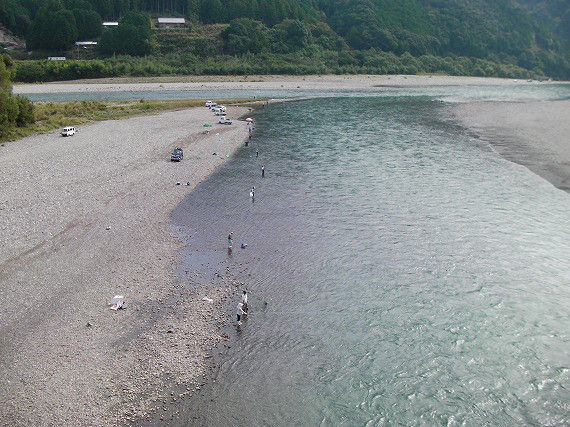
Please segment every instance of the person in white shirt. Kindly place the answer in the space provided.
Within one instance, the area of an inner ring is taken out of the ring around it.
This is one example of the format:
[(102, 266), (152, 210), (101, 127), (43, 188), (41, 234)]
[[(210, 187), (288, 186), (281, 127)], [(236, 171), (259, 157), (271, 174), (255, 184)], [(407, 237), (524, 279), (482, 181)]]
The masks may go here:
[(243, 305), (240, 301), (237, 306), (237, 319), (238, 325), (240, 325), (242, 324), (241, 320), (241, 316), (244, 314), (246, 314), (243, 310)]
[(244, 312), (247, 314), (248, 310), (248, 295), (246, 290), (243, 290), (242, 298), (241, 302), (243, 307), (242, 307)]

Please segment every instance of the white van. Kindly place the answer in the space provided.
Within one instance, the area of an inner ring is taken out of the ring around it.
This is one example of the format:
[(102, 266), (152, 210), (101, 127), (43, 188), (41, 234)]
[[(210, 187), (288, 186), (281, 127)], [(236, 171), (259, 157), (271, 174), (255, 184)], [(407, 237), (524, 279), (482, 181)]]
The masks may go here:
[(66, 136), (71, 136), (75, 134), (76, 132), (76, 131), (75, 127), (64, 127), (62, 131), (61, 130), (61, 135), (65, 137)]

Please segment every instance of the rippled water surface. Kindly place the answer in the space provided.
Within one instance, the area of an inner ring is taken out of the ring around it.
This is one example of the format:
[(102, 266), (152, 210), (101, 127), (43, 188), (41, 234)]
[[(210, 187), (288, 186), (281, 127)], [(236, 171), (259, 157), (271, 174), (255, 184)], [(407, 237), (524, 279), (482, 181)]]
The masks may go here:
[[(174, 212), (174, 223), (183, 229), (189, 244), (184, 254), (184, 265), (210, 274), (227, 268), (250, 289), (250, 316), (240, 328), (216, 378), (183, 411), (183, 424), (234, 425), (337, 425), (458, 424), (477, 425), (570, 424), (570, 196), (524, 168), (500, 158), (490, 147), (471, 137), (466, 131), (440, 119), (443, 103), (431, 94), (424, 96), (338, 97), (277, 104), (257, 113), (255, 140), (201, 186)], [(228, 258), (224, 239), (232, 228), (237, 242), (249, 244)], [(251, 186), (257, 188), (254, 204), (248, 196)], [(261, 179), (260, 166), (265, 164), (266, 178)], [(227, 316), (235, 317), (233, 304)]]

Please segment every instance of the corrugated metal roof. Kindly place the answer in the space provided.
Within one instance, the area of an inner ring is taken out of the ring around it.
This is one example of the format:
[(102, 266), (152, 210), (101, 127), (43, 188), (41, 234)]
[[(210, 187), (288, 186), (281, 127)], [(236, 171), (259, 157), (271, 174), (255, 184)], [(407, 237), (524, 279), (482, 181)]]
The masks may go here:
[(79, 41), (75, 43), (75, 45), (80, 46), (84, 46), (97, 45), (97, 42), (95, 41)]
[(102, 25), (105, 26), (118, 26), (118, 22), (103, 22)]
[(158, 19), (158, 23), (161, 24), (185, 24), (185, 19), (183, 18), (175, 18), (159, 17)]

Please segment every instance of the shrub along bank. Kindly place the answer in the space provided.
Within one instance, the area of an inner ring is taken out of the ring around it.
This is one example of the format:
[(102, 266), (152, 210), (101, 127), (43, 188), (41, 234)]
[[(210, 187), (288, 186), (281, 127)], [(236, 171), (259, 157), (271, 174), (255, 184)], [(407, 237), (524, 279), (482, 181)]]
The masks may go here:
[[(173, 110), (205, 105), (203, 100), (175, 100), (163, 101), (142, 100), (138, 101), (79, 101), (60, 103), (35, 103), (35, 121), (29, 122), (22, 126), (10, 128), (6, 133), (0, 135), (0, 141), (12, 140), (33, 134), (49, 132), (67, 126), (76, 126), (97, 121), (117, 119), (169, 110)], [(258, 101), (260, 99), (227, 99), (219, 101), (227, 105), (231, 104)]]
[(35, 119), (34, 112), (34, 105), (26, 98), (12, 95), (11, 73), (13, 69), (13, 61), (7, 55), (0, 55), (0, 138), (11, 133), (16, 128), (20, 128), (33, 123)]
[(408, 53), (398, 55), (373, 49), (365, 51), (330, 51), (313, 49), (284, 54), (261, 53), (256, 55), (252, 53), (239, 56), (221, 55), (203, 58), (190, 53), (140, 57), (120, 56), (99, 60), (53, 61), (18, 61), (15, 73), (15, 82), (41, 82), (126, 76), (197, 75), (216, 75), (289, 74), (293, 75), (314, 74), (416, 74), (420, 73), (509, 78), (545, 78), (542, 72), (528, 70), (512, 64), (501, 64), (484, 59), (461, 57), (440, 57), (432, 55), (424, 55), (415, 57)]

